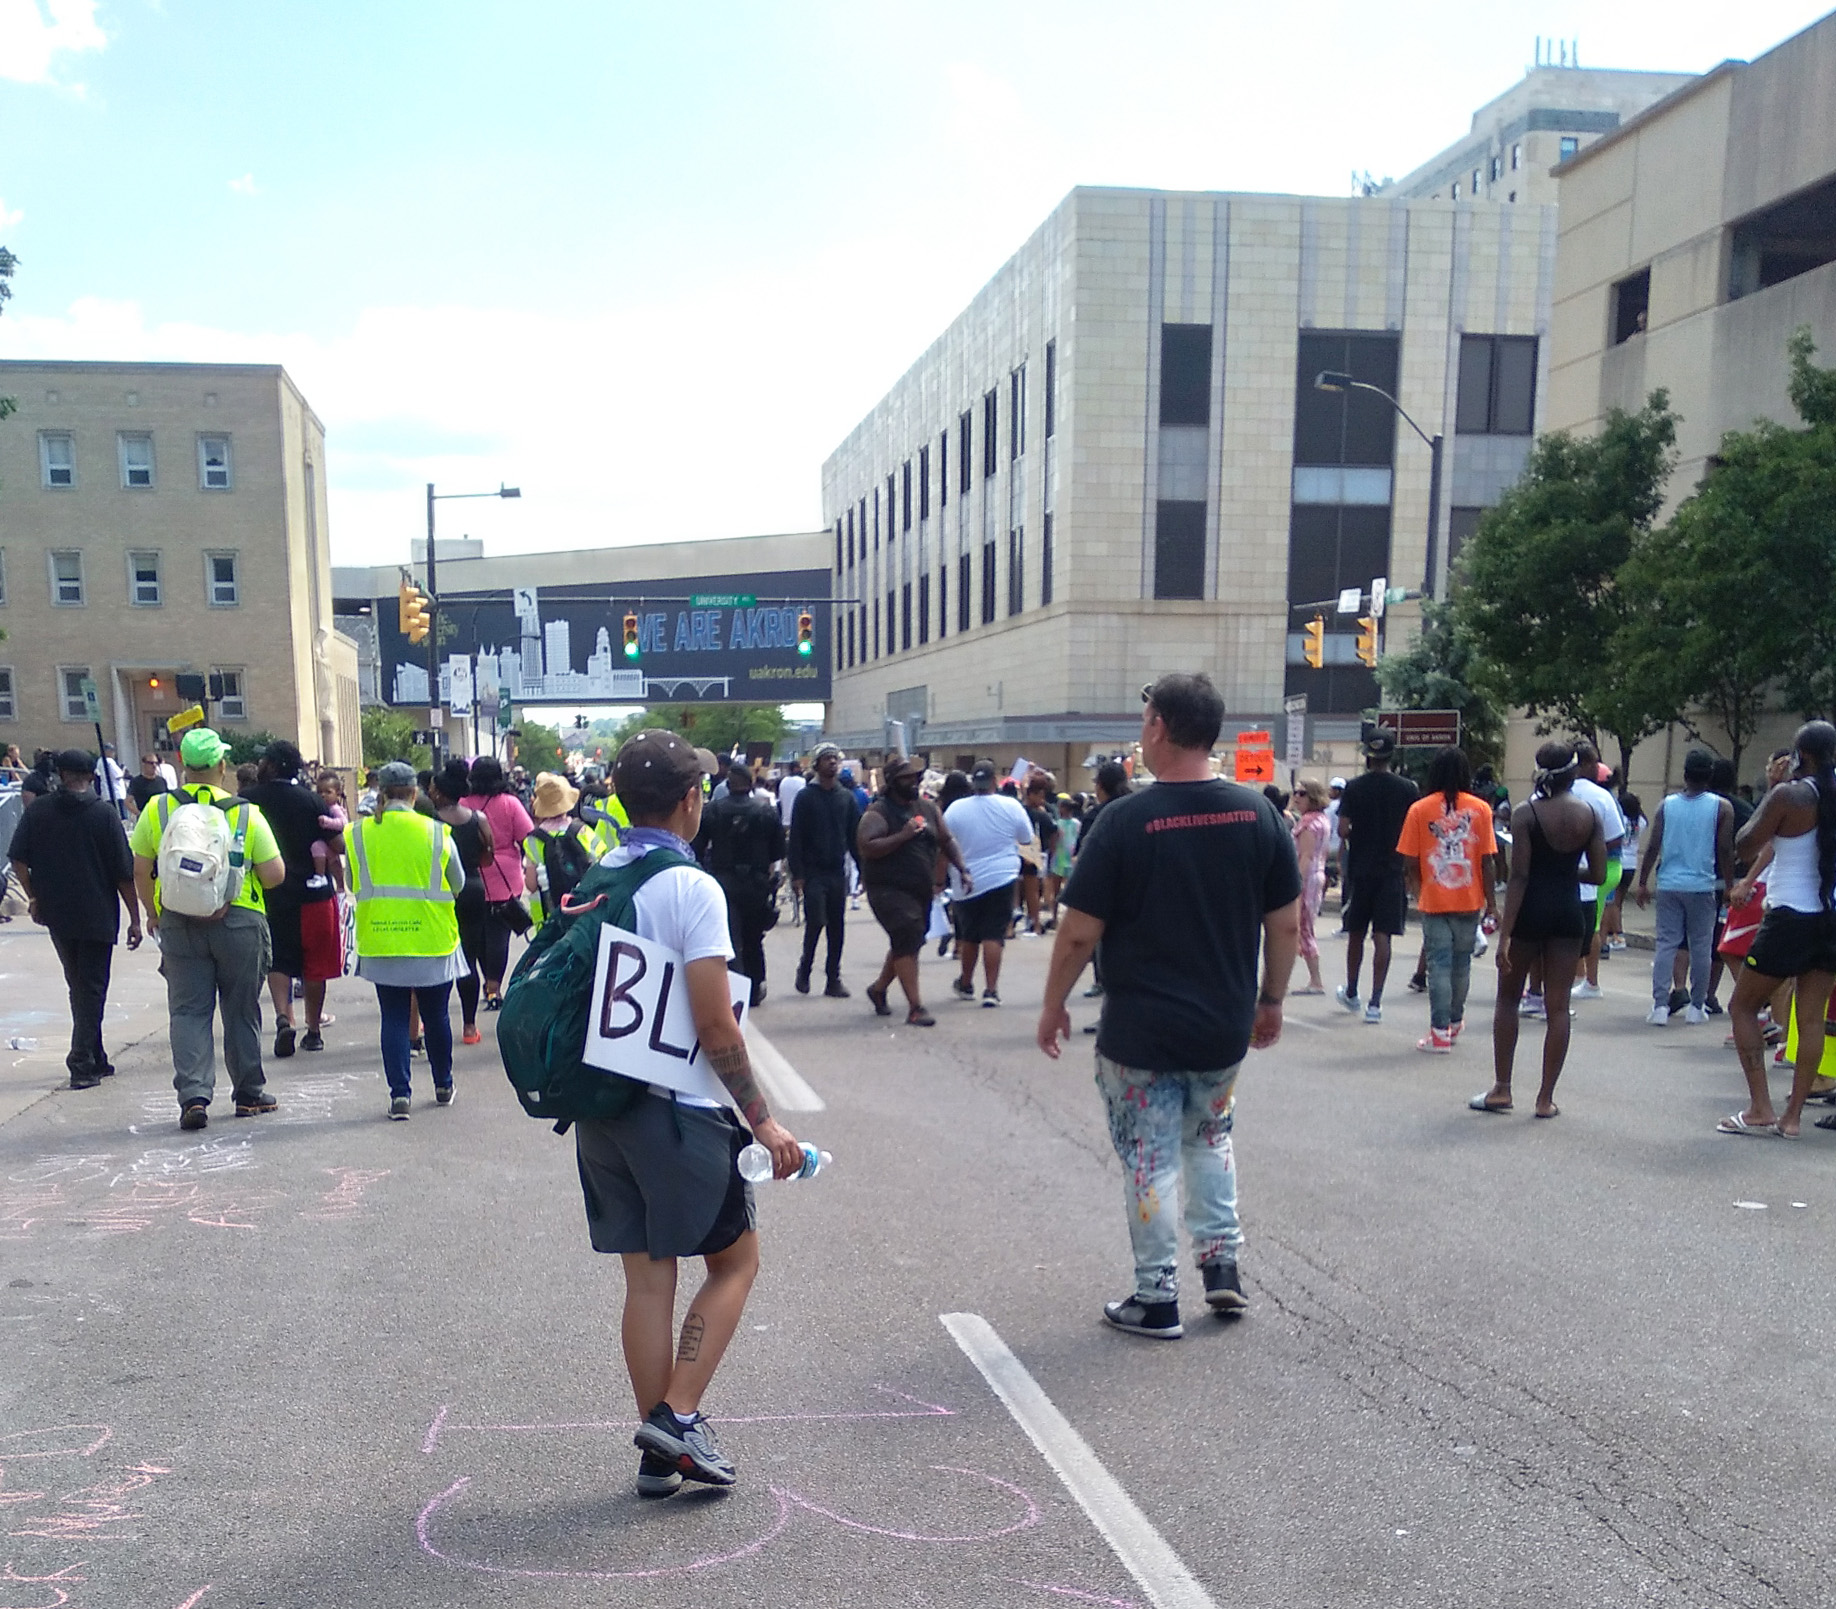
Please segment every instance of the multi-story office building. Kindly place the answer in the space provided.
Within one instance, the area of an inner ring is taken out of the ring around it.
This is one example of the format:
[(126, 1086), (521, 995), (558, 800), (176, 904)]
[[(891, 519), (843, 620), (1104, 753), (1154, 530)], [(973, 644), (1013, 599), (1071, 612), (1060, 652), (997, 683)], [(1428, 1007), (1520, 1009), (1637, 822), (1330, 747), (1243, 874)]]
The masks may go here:
[(1469, 134), (1400, 180), (1387, 182), (1377, 193), (1404, 199), (1484, 200), (1531, 204), (1556, 202), (1558, 185), (1551, 170), (1666, 95), (1692, 81), (1690, 74), (1594, 69), (1539, 63), (1510, 89), (1475, 112)]
[(274, 366), (0, 361), (0, 394), (16, 399), (17, 412), (0, 427), (0, 710), (0, 740), (31, 748), (93, 744), (82, 683), (95, 683), (105, 733), (123, 752), (170, 747), (164, 723), (183, 706), (173, 683), (180, 672), (218, 676), (221, 695), (210, 714), (226, 731), (265, 729), (296, 740), (306, 755), (348, 767), (361, 757), (355, 646), (333, 630), (322, 425), (284, 371)]

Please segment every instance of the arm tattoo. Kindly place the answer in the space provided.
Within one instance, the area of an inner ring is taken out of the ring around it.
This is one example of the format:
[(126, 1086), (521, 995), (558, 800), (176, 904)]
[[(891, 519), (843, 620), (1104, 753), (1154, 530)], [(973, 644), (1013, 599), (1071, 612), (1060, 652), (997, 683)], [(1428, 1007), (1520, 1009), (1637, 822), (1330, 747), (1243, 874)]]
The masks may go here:
[(753, 1076), (744, 1042), (720, 1049), (704, 1047), (710, 1065), (734, 1098), (749, 1126), (754, 1128), (771, 1117), (769, 1108)]
[(697, 1361), (705, 1330), (705, 1321), (700, 1314), (691, 1312), (685, 1320), (681, 1334), (677, 1356), (678, 1363), (692, 1363)]

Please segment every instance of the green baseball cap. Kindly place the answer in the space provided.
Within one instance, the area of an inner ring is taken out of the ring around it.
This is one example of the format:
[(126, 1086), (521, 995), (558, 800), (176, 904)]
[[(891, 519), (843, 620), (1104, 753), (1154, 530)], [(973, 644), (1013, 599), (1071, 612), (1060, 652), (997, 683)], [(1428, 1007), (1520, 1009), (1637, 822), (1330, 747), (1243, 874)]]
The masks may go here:
[(215, 766), (228, 754), (228, 746), (216, 732), (208, 728), (200, 727), (187, 732), (180, 743), (180, 753), (185, 766), (196, 769), (207, 769)]

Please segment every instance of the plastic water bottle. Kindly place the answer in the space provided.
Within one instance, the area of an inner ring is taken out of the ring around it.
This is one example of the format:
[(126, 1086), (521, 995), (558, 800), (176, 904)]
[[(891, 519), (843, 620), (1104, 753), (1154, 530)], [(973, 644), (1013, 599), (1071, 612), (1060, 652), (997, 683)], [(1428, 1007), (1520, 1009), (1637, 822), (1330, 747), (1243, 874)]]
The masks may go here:
[(13, 1036), (7, 1042), (8, 1048), (17, 1051), (36, 1051), (39, 1047), (39, 1041), (36, 1037), (24, 1036)]
[[(771, 1151), (763, 1145), (755, 1142), (743, 1148), (737, 1159), (737, 1167), (741, 1177), (750, 1183), (757, 1184), (773, 1180), (775, 1168)], [(832, 1155), (806, 1142), (801, 1147), (805, 1160), (802, 1169), (789, 1176), (789, 1181), (813, 1179), (823, 1166), (832, 1161)]]

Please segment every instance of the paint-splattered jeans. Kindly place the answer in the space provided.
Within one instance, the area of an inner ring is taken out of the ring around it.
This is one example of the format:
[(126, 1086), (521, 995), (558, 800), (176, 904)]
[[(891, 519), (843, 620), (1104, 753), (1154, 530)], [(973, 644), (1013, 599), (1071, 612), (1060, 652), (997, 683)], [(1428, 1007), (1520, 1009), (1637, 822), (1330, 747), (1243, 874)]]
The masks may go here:
[(1197, 1265), (1235, 1260), (1242, 1238), (1237, 1209), (1237, 1183), (1231, 1141), (1235, 1081), (1241, 1065), (1204, 1072), (1151, 1072), (1124, 1067), (1098, 1055), (1096, 1081), (1106, 1103), (1112, 1140), (1123, 1167), (1126, 1203), (1136, 1271), (1136, 1296), (1145, 1303), (1172, 1300), (1178, 1295), (1176, 1193), (1184, 1173), (1185, 1218)]

